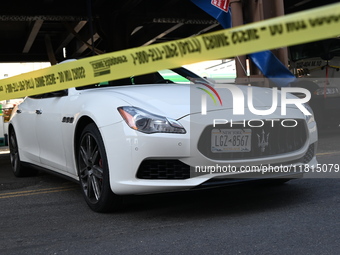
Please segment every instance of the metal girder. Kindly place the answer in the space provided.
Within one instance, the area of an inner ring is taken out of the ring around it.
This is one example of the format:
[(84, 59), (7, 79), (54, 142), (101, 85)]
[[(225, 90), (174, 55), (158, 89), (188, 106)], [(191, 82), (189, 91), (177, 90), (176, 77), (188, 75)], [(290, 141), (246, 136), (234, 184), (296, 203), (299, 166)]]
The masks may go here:
[[(216, 20), (189, 0), (169, 0), (165, 1), (153, 0), (127, 0), (123, 1), (101, 0), (25, 0), (15, 0), (13, 1), (3, 1), (0, 17), (0, 32), (3, 38), (1, 42), (0, 53), (2, 61), (26, 61), (48, 61), (46, 52), (44, 48), (48, 45), (53, 46), (55, 55), (59, 61), (63, 59), (61, 52), (65, 46), (70, 56), (83, 57), (88, 55), (88, 47), (97, 54), (154, 43), (197, 35), (216, 30), (219, 24)], [(246, 22), (242, 20), (239, 24), (249, 23), (254, 16), (247, 12), (251, 4), (259, 9), (261, 4), (268, 6), (267, 10), (257, 13), (265, 19), (270, 17), (272, 13), (276, 16), (278, 7), (289, 13), (337, 2), (336, 0), (230, 0), (233, 12), (232, 19), (243, 14)], [(44, 40), (46, 34), (50, 36), (51, 42), (46, 44), (46, 39)], [(94, 45), (89, 39), (96, 32)], [(94, 20), (94, 30), (91, 26), (90, 20)], [(68, 23), (69, 29), (62, 24)], [(280, 6), (274, 4), (280, 1)], [(102, 40), (97, 40), (100, 34)], [(236, 11), (239, 5), (240, 12)], [(87, 6), (86, 2), (92, 4)]]
[(142, 2), (144, 0), (132, 0), (128, 1), (124, 1), (123, 6), (122, 6), (120, 11), (124, 11), (123, 12), (128, 10), (132, 7), (136, 6)]
[(177, 24), (168, 29), (160, 34), (153, 38), (147, 42), (142, 45), (144, 46), (149, 45), (156, 41), (158, 39), (162, 38), (168, 34), (172, 32), (185, 24), (181, 23), (178, 23), (180, 24)]
[(213, 29), (218, 26), (219, 26), (219, 23), (215, 23), (217, 24), (213, 24), (203, 29), (196, 33), (191, 35), (190, 37), (196, 36), (207, 32)]
[(24, 15), (0, 15), (0, 21), (12, 21), (25, 22), (42, 20), (47, 21), (78, 21), (85, 20), (88, 18), (86, 17), (77, 16), (73, 16), (65, 15), (67, 16), (59, 15), (36, 15), (32, 16)]
[(49, 35), (45, 35), (45, 41), (46, 49), (49, 60), (49, 61), (51, 64), (52, 65), (56, 65), (57, 63), (57, 61), (54, 53), (53, 48), (51, 41), (51, 39)]
[(215, 24), (219, 24), (217, 20), (195, 19), (176, 18), (170, 18), (172, 17), (165, 18), (165, 17), (163, 18), (154, 18), (152, 19), (152, 23), (156, 23), (163, 24), (161, 23), (175, 24), (182, 23), (186, 25), (194, 24), (197, 25), (204, 25)]
[(28, 53), (30, 50), (32, 45), (35, 40), (42, 25), (44, 21), (45, 20), (40, 19), (35, 21), (32, 29), (24, 47), (23, 52), (24, 53)]
[[(67, 46), (75, 36), (75, 34), (71, 33), (69, 33), (64, 39), (59, 46), (56, 51), (56, 53), (57, 53), (61, 52), (63, 48)], [(86, 25), (87, 21), (80, 21), (73, 27), (73, 31), (76, 33), (80, 33), (78, 32)]]
[[(91, 46), (92, 38), (90, 38), (85, 42), (83, 42), (83, 45), (76, 50), (73, 55), (74, 57), (78, 56), (84, 52), (85, 50), (89, 48), (92, 49), (92, 44)], [(93, 36), (93, 42), (96, 42), (100, 37), (98, 33), (95, 33)]]

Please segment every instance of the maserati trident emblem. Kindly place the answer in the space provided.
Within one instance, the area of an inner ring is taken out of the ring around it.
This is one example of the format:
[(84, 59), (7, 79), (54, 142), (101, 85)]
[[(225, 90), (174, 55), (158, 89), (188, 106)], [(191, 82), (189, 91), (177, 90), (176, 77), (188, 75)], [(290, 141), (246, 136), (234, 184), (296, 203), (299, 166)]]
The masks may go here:
[(262, 134), (261, 135), (257, 134), (258, 138), (258, 147), (261, 148), (261, 152), (264, 152), (269, 143), (268, 144), (269, 138), (270, 133), (266, 134), (264, 130), (262, 130)]

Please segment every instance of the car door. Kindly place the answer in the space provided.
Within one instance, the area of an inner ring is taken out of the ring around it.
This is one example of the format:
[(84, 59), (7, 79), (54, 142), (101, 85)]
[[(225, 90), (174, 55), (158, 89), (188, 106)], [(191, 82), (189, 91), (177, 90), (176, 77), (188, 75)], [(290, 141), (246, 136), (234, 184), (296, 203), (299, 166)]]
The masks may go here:
[(38, 106), (37, 104), (36, 113), (37, 116), (36, 121), (36, 134), (39, 146), (40, 152), (40, 161), (42, 166), (57, 171), (62, 172), (66, 169), (64, 144), (63, 144), (61, 124), (62, 124), (62, 114), (65, 103), (67, 96), (61, 93), (50, 93), (44, 98), (40, 99)]
[(36, 112), (37, 106), (39, 102), (39, 99), (32, 97), (28, 97), (16, 108), (16, 115), (13, 119), (13, 124), (15, 131), (20, 152), (20, 156), (22, 161), (31, 163), (35, 164), (39, 164), (40, 160), (39, 157), (40, 151), (38, 142), (37, 138), (36, 127), (36, 120), (37, 116)]

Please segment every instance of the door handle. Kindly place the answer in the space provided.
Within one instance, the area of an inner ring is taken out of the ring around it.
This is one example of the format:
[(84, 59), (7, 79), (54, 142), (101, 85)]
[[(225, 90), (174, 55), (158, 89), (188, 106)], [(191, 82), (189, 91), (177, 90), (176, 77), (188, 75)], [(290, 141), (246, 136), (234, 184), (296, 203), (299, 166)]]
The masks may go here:
[(39, 115), (42, 114), (42, 110), (36, 110), (35, 113)]
[(22, 114), (22, 110), (21, 109), (17, 109), (16, 113), (20, 114), (21, 112)]

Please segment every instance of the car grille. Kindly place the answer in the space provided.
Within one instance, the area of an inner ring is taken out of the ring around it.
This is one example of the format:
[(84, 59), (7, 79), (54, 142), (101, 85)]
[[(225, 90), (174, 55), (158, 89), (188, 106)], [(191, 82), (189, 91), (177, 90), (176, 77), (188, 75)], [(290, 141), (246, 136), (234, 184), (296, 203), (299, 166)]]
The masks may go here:
[[(261, 127), (251, 127), (242, 125), (242, 129), (251, 129), (252, 134), (251, 139), (251, 151), (247, 152), (223, 152), (215, 153), (211, 151), (211, 134), (213, 129), (241, 129), (236, 124), (232, 127), (226, 124), (222, 125), (216, 125), (216, 127), (208, 126), (203, 131), (198, 143), (198, 149), (202, 154), (211, 159), (218, 160), (231, 160), (246, 159), (259, 158), (283, 154), (296, 151), (302, 148), (306, 142), (307, 136), (305, 122), (304, 120), (296, 120), (297, 124), (295, 127), (285, 127), (280, 124), (281, 121), (275, 121), (274, 128), (271, 121), (263, 121), (264, 125)], [(263, 151), (259, 145), (259, 141), (264, 138), (268, 143)], [(252, 121), (252, 126), (259, 125)]]
[(190, 165), (185, 164), (178, 160), (144, 160), (141, 164), (138, 170), (137, 174), (137, 178), (142, 179), (168, 179), (166, 180), (173, 179), (186, 179), (190, 178)]
[(303, 158), (302, 162), (305, 163), (305, 164), (310, 162), (313, 158), (315, 154), (315, 145), (313, 144), (311, 144), (308, 149), (306, 153)]
[[(186, 179), (200, 175), (204, 175), (206, 173), (198, 174), (191, 170), (190, 166), (178, 160), (144, 160), (141, 164), (137, 172), (137, 178), (141, 179), (160, 180), (182, 180)], [(311, 144), (308, 149), (305, 155), (301, 158), (297, 160), (287, 162), (272, 164), (270, 165), (273, 166), (288, 165), (300, 163), (307, 163), (311, 161), (314, 156), (315, 149), (315, 145)]]

